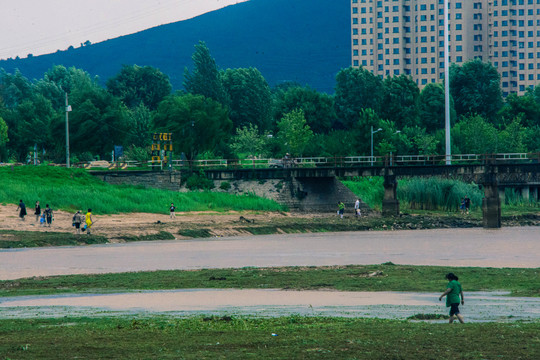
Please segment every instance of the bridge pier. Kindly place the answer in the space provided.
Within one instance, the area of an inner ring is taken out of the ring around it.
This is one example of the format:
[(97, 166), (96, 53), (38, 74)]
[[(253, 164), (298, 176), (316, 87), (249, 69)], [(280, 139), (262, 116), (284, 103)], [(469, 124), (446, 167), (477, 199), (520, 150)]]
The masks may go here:
[(496, 167), (485, 173), (484, 188), (484, 192), (485, 196), (482, 201), (483, 219), (483, 227), (488, 229), (499, 228), (501, 227), (501, 201), (499, 195), (497, 177), (497, 172)]
[(505, 204), (506, 199), (505, 194), (505, 188), (501, 187), (498, 187), (499, 198), (501, 203), (501, 204)]
[(529, 186), (525, 186), (521, 188), (521, 194), (524, 201), (529, 201), (530, 199), (530, 188)]
[(397, 180), (395, 175), (386, 171), (384, 177), (384, 184), (383, 182), (384, 190), (384, 196), (382, 204), (382, 215), (386, 217), (393, 216), (399, 216), (400, 210), (399, 205), (399, 201), (397, 198)]

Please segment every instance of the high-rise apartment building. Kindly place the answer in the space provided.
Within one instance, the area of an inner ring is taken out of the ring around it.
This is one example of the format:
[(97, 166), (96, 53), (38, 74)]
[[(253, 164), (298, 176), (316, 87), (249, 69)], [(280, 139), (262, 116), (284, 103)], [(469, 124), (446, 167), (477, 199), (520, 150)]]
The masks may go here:
[[(352, 26), (352, 65), (357, 67), (361, 66), (382, 77), (405, 74), (411, 76), (421, 88), (429, 83), (441, 82), (444, 77), (444, 0), (351, 0)], [(450, 0), (449, 5), (449, 53), (451, 63), (461, 64), (475, 58), (492, 63), (498, 70), (501, 76), (501, 87), (504, 95), (515, 92), (521, 94), (528, 88), (540, 83), (540, 0)]]

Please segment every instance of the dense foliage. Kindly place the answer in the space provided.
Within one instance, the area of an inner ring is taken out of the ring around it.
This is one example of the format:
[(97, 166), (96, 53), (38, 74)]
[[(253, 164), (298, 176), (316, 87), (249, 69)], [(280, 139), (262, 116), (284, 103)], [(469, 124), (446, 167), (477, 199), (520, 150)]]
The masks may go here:
[[(173, 93), (168, 76), (157, 69), (148, 66), (126, 65), (103, 88), (96, 79), (82, 69), (54, 66), (39, 79), (30, 81), (18, 71), (12, 74), (0, 70), (0, 161), (28, 161), (35, 148), (41, 161), (65, 162), (65, 102), (67, 97), (72, 110), (69, 114), (70, 138), (72, 162), (108, 157), (115, 145), (124, 145), (126, 158), (137, 160), (148, 158), (152, 132), (169, 132), (173, 134), (175, 157), (193, 158), (266, 156), (279, 158), (289, 152), (292, 156), (337, 156), (370, 155), (371, 129), (382, 129), (373, 135), (375, 155), (396, 154), (441, 154), (444, 150), (444, 88), (439, 84), (429, 84), (421, 90), (409, 76), (380, 78), (363, 68), (345, 68), (336, 75), (334, 95), (321, 93), (307, 86), (285, 82), (272, 89), (257, 68), (241, 68), (221, 70), (204, 42), (195, 45), (192, 70), (185, 69), (184, 92)], [(540, 152), (540, 87), (531, 88), (522, 96), (512, 94), (503, 100), (499, 84), (500, 79), (495, 67), (477, 60), (451, 67), (452, 153)]]

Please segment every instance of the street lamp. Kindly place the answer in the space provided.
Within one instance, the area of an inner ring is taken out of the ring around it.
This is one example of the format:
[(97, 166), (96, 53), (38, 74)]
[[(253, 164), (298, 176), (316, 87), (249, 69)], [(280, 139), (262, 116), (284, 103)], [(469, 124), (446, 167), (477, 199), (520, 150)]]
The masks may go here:
[(380, 128), (375, 131), (373, 130), (373, 126), (371, 126), (371, 165), (372, 167), (374, 162), (373, 159), (373, 134), (378, 132), (383, 130)]
[(66, 167), (70, 169), (70, 159), (69, 138), (69, 118), (68, 113), (72, 111), (72, 108), (70, 104), (69, 106), (68, 99), (68, 95), (66, 91), (65, 96), (65, 117), (66, 137)]
[(450, 61), (449, 56), (449, 0), (444, 0), (444, 61), (445, 83), (445, 138), (446, 142), (445, 151), (446, 165), (451, 165), (451, 143), (450, 112), (450, 89), (449, 66)]

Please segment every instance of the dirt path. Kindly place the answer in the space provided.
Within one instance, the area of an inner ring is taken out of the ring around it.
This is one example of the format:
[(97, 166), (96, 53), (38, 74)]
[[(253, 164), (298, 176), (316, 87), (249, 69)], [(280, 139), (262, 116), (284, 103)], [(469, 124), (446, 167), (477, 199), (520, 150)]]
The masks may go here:
[[(0, 318), (83, 316), (107, 316), (122, 315), (135, 316), (162, 315), (187, 316), (204, 314), (209, 315), (241, 315), (265, 317), (282, 316), (297, 314), (308, 316), (371, 317), (391, 319), (406, 319), (414, 315), (423, 314), (447, 315), (448, 311), (444, 303), (438, 301), (439, 293), (385, 292), (292, 291), (272, 290), (238, 290), (194, 289), (192, 290), (156, 291), (132, 293), (68, 295), (52, 296), (35, 296), (0, 298)], [(504, 296), (504, 293), (471, 292), (466, 294), (466, 302), (460, 309), (468, 322), (478, 322), (493, 321), (502, 322), (523, 320), (532, 321), (540, 319), (540, 298), (519, 298)]]
[[(252, 221), (259, 223), (269, 222), (273, 219), (291, 218), (291, 214), (274, 212), (258, 214), (254, 213), (242, 213), (231, 211), (226, 214), (211, 212), (200, 212), (178, 213), (174, 220), (165, 214), (140, 213), (105, 215), (92, 215), (95, 222), (93, 234), (104, 235), (113, 242), (122, 242), (117, 239), (127, 235), (135, 235), (135, 236), (156, 234), (160, 231), (169, 231), (180, 239), (184, 237), (178, 235), (178, 229), (184, 227), (190, 228), (197, 227), (203, 227), (212, 228), (218, 236), (230, 236), (239, 235), (239, 232), (234, 230), (235, 227), (244, 226)], [(73, 213), (69, 213), (62, 211), (54, 211), (54, 220), (51, 227), (42, 227), (35, 219), (32, 208), (27, 209), (29, 214), (24, 221), (21, 221), (16, 210), (17, 206), (0, 205), (0, 229), (4, 230), (69, 232), (74, 233), (72, 222)], [(293, 218), (311, 218), (322, 215), (305, 214), (295, 214)], [(239, 219), (244, 215), (246, 220)]]

